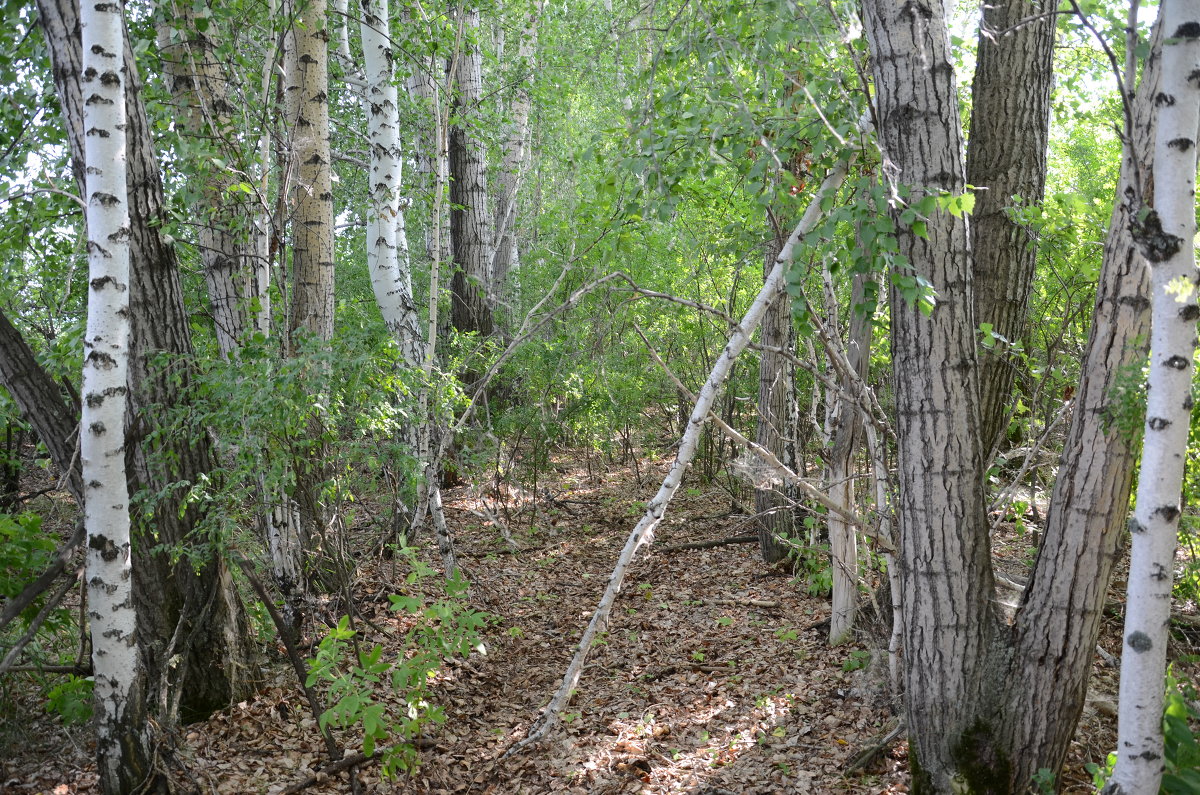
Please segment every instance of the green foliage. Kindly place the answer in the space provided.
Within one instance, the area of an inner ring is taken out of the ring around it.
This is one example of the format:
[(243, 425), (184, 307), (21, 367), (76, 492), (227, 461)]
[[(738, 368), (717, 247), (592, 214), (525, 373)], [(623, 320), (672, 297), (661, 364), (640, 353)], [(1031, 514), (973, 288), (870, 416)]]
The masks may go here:
[(871, 657), (871, 652), (864, 650), (853, 650), (842, 665), (842, 670), (848, 672), (864, 669), (870, 663)]
[[(320, 726), (360, 727), (363, 733), (363, 752), (370, 755), (382, 747), (382, 766), (385, 777), (411, 771), (419, 765), (415, 740), (427, 726), (445, 721), (442, 709), (431, 702), (430, 685), (446, 657), (465, 656), (480, 648), (481, 631), (489, 624), (490, 616), (470, 608), (466, 601), (467, 582), (458, 578), (442, 582), (437, 572), (414, 557), (410, 549), (401, 550), (410, 565), (405, 595), (390, 595), (391, 607), (409, 627), (403, 639), (403, 651), (396, 659), (386, 658), (379, 644), (365, 650), (353, 642), (355, 634), (348, 617), (343, 617), (321, 642), (310, 665), (307, 686), (324, 685), (328, 697), (333, 703), (320, 717)], [(388, 705), (377, 700), (376, 689), (387, 682), (404, 704), (399, 712), (389, 711)], [(427, 588), (440, 587), (440, 595), (430, 601), (419, 595), (422, 583)]]
[[(13, 516), (0, 514), (0, 596), (11, 598), (17, 596), (27, 584), (39, 575), (46, 567), (55, 550), (55, 541), (41, 529), (41, 517), (30, 512)], [(26, 617), (31, 619), (38, 608), (36, 603), (27, 608)]]
[(91, 719), (93, 712), (93, 681), (91, 677), (81, 678), (71, 674), (65, 680), (48, 689), (46, 707), (48, 711), (59, 716), (66, 725), (84, 724)]
[(1197, 734), (1200, 730), (1200, 706), (1197, 701), (1200, 696), (1192, 683), (1179, 681), (1169, 672), (1167, 679), (1167, 690), (1163, 721), (1164, 741), (1164, 771), (1160, 792), (1164, 795), (1182, 795), (1200, 792), (1200, 744), (1197, 740)]

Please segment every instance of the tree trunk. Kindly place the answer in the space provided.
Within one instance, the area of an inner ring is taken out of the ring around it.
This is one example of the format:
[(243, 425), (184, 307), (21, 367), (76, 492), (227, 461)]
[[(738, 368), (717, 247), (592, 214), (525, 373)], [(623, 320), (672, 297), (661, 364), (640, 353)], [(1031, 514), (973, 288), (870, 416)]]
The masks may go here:
[(1162, 45), (1160, 90), (1156, 97), (1158, 113), (1154, 152), (1155, 193), (1149, 214), (1134, 227), (1134, 238), (1150, 266), (1152, 327), (1146, 417), (1135, 511), (1130, 526), (1132, 540), (1120, 682), (1117, 761), (1110, 791), (1127, 795), (1156, 795), (1162, 778), (1164, 681), (1181, 491), (1193, 404), (1192, 385), (1197, 323), (1200, 313), (1196, 292), (1199, 283), (1195, 254), (1196, 210), (1197, 134), (1200, 118), (1200, 0), (1168, 0), (1161, 6), (1161, 23), (1166, 35)]
[(131, 556), (130, 511), (124, 454), (129, 352), (129, 217), (125, 167), (125, 114), (122, 4), (84, 4), (80, 13), (84, 59), (80, 90), (85, 97), (83, 122), (88, 132), (85, 149), (89, 284), (82, 390), (83, 398), (80, 444), (82, 475), (87, 486), (84, 505), (87, 546), (88, 620), (92, 643), (97, 767), (102, 792), (116, 795), (142, 789), (148, 782), (156, 790), (165, 788), (151, 765), (153, 754), (146, 724), (144, 671), (137, 655), (137, 618), (134, 607)]
[(51, 459), (66, 479), (67, 488), (82, 507), (84, 498), (78, 459), (75, 454), (75, 434), (78, 428), (76, 408), (67, 405), (61, 389), (38, 363), (32, 350), (6, 316), (0, 311), (0, 383), (10, 394), (50, 454)]
[(389, 25), (389, 5), (387, 0), (361, 0), (362, 19), (361, 26), (367, 87), (364, 102), (371, 146), (370, 206), (367, 211), (366, 234), (368, 266), (377, 303), (386, 324), (399, 345), (405, 366), (414, 369), (420, 366), (422, 336), (412, 289), (409, 254), (401, 196), (403, 154), (400, 145), (400, 121)]
[[(937, 304), (928, 313), (893, 285), (891, 292), (892, 353), (898, 440), (898, 515), (910, 760), (916, 792), (950, 792), (956, 780), (978, 786), (980, 776), (1003, 779), (993, 760), (985, 759), (992, 731), (981, 718), (989, 649), (1000, 626), (992, 607), (993, 580), (982, 482), (969, 242), (965, 219), (940, 210), (928, 218), (926, 238), (898, 225), (899, 253), (932, 284)], [(877, 94), (878, 136), (886, 159), (896, 171), (888, 177), (913, 189), (912, 201), (927, 193), (962, 193), (965, 187), (957, 98), (942, 5), (938, 0), (912, 0), (901, 5), (885, 0), (868, 0), (863, 6)]]
[(1051, 93), (1056, 1), (1050, 0), (1005, 0), (984, 4), (972, 98), (971, 127), (966, 166), (966, 183), (978, 188), (970, 223), (976, 324), (991, 324), (996, 344), (978, 349), (982, 453), (987, 457), (1000, 444), (1007, 426), (1011, 391), (1018, 362), (1010, 353), (1010, 345), (1023, 338), (1036, 258), (1036, 248), (1029, 231), (1010, 215), (1012, 209), (1034, 205), (1043, 200)]
[[(794, 366), (782, 352), (793, 352), (796, 347), (796, 333), (792, 318), (790, 300), (776, 300), (768, 307), (762, 322), (760, 337), (763, 348), (759, 365), (759, 387), (755, 442), (776, 456), (789, 469), (797, 471), (797, 445), (800, 417), (794, 382)], [(767, 564), (774, 564), (786, 558), (791, 549), (788, 540), (796, 534), (796, 517), (793, 491), (786, 483), (771, 482), (756, 485), (754, 493), (755, 509), (758, 518), (760, 555)], [(764, 260), (765, 275), (769, 275), (783, 244), (776, 235), (771, 235)]]
[[(1058, 774), (1083, 709), (1105, 598), (1124, 533), (1136, 452), (1133, 432), (1116, 425), (1118, 403), (1131, 400), (1130, 390), (1139, 390), (1149, 328), (1147, 268), (1133, 241), (1129, 228), (1135, 211), (1130, 197), (1145, 196), (1153, 179), (1152, 163), (1141, 154), (1149, 152), (1153, 141), (1153, 98), (1158, 91), (1158, 32), (1133, 103), (1133, 145), (1126, 147), (1097, 290), (1097, 295), (1070, 428), (1046, 516), (1043, 541), (1014, 623), (1015, 647), (1003, 679), (1002, 722), (1003, 743), (1012, 762), (1012, 781), (1027, 782), (1042, 767)], [(1140, 174), (1142, 185), (1135, 184), (1134, 173)], [(1028, 708), (1035, 697), (1039, 708)]]
[(455, 77), (457, 87), (454, 116), (457, 120), (449, 129), (450, 199), (451, 203), (450, 222), (454, 269), (451, 281), (451, 319), (454, 328), (460, 332), (477, 333), (482, 337), (490, 336), (494, 329), (492, 310), (488, 298), (492, 278), (491, 269), (494, 256), (492, 216), (488, 209), (488, 191), (484, 145), (473, 128), (477, 125), (482, 92), (482, 55), (478, 48), (479, 10), (472, 8), (463, 10), (464, 51), (458, 55)]
[[(184, 408), (192, 354), (189, 322), (183, 303), (176, 256), (162, 234), (165, 220), (161, 180), (140, 95), (140, 79), (126, 36), (124, 54), (127, 121), (127, 176), (130, 222), (131, 314), (130, 381), (134, 436), (125, 440), (131, 454), (130, 495), (144, 489), (153, 494), (168, 493), (156, 503), (153, 517), (142, 522), (135, 513), (134, 566), (141, 575), (134, 583), (139, 625), (139, 646), (148, 679), (147, 705), (168, 725), (179, 712), (185, 720), (199, 719), (243, 696), (251, 689), (253, 651), (243, 609), (223, 560), (213, 555), (207, 540), (193, 535), (203, 514), (197, 509), (180, 510), (178, 490), (167, 490), (168, 484), (195, 483), (212, 468), (208, 437), (188, 438), (167, 434), (146, 440), (155, 420), (148, 407)], [(82, 183), (85, 143), (82, 96), (79, 89), (82, 59), (77, 5), (63, 0), (38, 0), (39, 16), (50, 52), (55, 82), (64, 112), (76, 176)], [(177, 363), (168, 372), (151, 364), (162, 353)], [(187, 553), (174, 563), (162, 547)], [(182, 658), (182, 665), (169, 664), (175, 654)]]
[(497, 304), (505, 291), (509, 275), (520, 264), (516, 232), (518, 190), (523, 180), (528, 159), (529, 120), (531, 101), (528, 85), (535, 67), (540, 17), (544, 7), (544, 0), (538, 0), (529, 16), (522, 32), (516, 55), (517, 81), (510, 108), (508, 133), (503, 144), (503, 155), (498, 176), (499, 188), (497, 193), (495, 227), (496, 233), (496, 245), (490, 283), (493, 304)]
[[(843, 392), (826, 391), (826, 426), (829, 432), (829, 447), (825, 481), (829, 498), (851, 511), (856, 507), (852, 462), (862, 441), (863, 422), (860, 409), (848, 396), (854, 393), (855, 384), (851, 376), (844, 376), (839, 379)], [(832, 572), (832, 605), (829, 641), (832, 646), (849, 640), (856, 616), (859, 594), (857, 529), (843, 517), (831, 512), (828, 516)], [(851, 307), (845, 351), (845, 358), (859, 382), (866, 382), (873, 328), (871, 315), (857, 309), (865, 302), (865, 275), (855, 274), (851, 291)], [(832, 278), (826, 267), (826, 316), (837, 319), (839, 307), (832, 290)], [(840, 334), (835, 339), (840, 342)]]
[(292, 21), (287, 33), (284, 58), (286, 119), (291, 137), (289, 170), (293, 176), (290, 200), (293, 248), (291, 303), (289, 307), (289, 351), (296, 351), (296, 334), (305, 334), (326, 343), (333, 337), (334, 304), (333, 205), (329, 132), (327, 29), (324, 3), (289, 0), (284, 7), (285, 17)]
[(163, 2), (157, 33), (171, 95), (181, 112), (178, 117), (182, 133), (197, 141), (206, 141), (228, 166), (192, 163), (201, 173), (191, 180), (192, 191), (201, 197), (197, 207), (200, 218), (197, 243), (205, 275), (216, 338), (222, 356), (228, 358), (238, 349), (248, 331), (254, 330), (250, 324), (252, 310), (266, 298), (257, 263), (261, 233), (252, 220), (256, 208), (249, 204), (247, 194), (233, 188), (247, 169), (234, 167), (243, 159), (232, 141), (235, 109), (227, 95), (228, 80), (223, 65), (216, 54), (215, 26), (208, 8), (187, 3)]

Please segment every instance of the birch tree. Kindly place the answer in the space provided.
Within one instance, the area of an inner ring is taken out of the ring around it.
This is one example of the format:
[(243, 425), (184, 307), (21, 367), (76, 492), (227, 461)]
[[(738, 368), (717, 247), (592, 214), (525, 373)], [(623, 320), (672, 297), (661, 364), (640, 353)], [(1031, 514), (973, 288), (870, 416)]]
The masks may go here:
[[(133, 531), (143, 542), (132, 545), (138, 576), (133, 582), (139, 627), (139, 651), (147, 673), (147, 706), (163, 724), (202, 718), (244, 695), (253, 684), (252, 650), (244, 610), (224, 562), (196, 531), (204, 518), (202, 506), (182, 506), (178, 484), (198, 483), (214, 466), (209, 438), (185, 438), (168, 434), (151, 435), (156, 417), (150, 407), (184, 408), (194, 362), (189, 319), (184, 306), (177, 257), (166, 233), (162, 180), (141, 95), (140, 75), (126, 34), (124, 42), (123, 85), (126, 105), (126, 181), (129, 198), (130, 320), (129, 398), (139, 435), (134, 444), (128, 441), (130, 494), (143, 489), (160, 496), (148, 521), (138, 521)], [(39, 0), (38, 17), (45, 36), (70, 146), (73, 171), (82, 183), (87, 135), (80, 87), (83, 65), (78, 6), (67, 0)], [(168, 372), (152, 364), (161, 354), (170, 357), (174, 365)], [(185, 553), (175, 560), (165, 549)]]
[(405, 365), (413, 369), (420, 367), (422, 335), (413, 296), (409, 253), (401, 195), (403, 154), (400, 143), (400, 121), (392, 44), (389, 32), (389, 5), (387, 0), (362, 0), (360, 25), (367, 84), (364, 100), (371, 149), (369, 193), (370, 201), (366, 222), (367, 259), (375, 298), (387, 326), (399, 345)]
[(87, 541), (88, 622), (92, 637), (97, 767), (104, 793), (124, 793), (140, 789), (151, 774), (149, 739), (146, 732), (143, 672), (136, 641), (137, 617), (134, 605), (129, 503), (124, 454), (129, 352), (129, 217), (126, 181), (123, 9), (120, 3), (83, 5), (80, 16), (84, 57), (80, 86), (84, 109), (89, 288), (83, 376), (80, 454), (85, 491), (84, 512)]
[(1152, 795), (1158, 792), (1163, 769), (1162, 720), (1167, 643), (1181, 491), (1193, 401), (1192, 386), (1197, 320), (1200, 316), (1196, 293), (1198, 278), (1195, 255), (1196, 211), (1197, 132), (1200, 118), (1200, 3), (1195, 0), (1168, 0), (1162, 5), (1161, 22), (1164, 32), (1161, 61), (1161, 88), (1156, 98), (1158, 113), (1154, 150), (1154, 202), (1140, 211), (1134, 236), (1150, 267), (1151, 338), (1147, 407), (1135, 510), (1130, 526), (1132, 541), (1120, 683), (1117, 761), (1109, 792), (1127, 795)]

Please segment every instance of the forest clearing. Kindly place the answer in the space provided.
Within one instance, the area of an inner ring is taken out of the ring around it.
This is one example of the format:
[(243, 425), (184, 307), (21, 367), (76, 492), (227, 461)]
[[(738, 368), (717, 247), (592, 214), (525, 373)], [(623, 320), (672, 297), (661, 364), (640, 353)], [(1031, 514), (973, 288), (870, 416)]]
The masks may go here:
[(1200, 0), (1003, 0), (978, 4), (945, 0), (122, 0), (0, 4), (11, 45), (0, 54), (0, 727), (4, 791), (115, 795), (226, 792), (866, 792), (1147, 795), (1200, 793), (1200, 421), (1194, 412), (1200, 311), (1196, 193), (1200, 132)]

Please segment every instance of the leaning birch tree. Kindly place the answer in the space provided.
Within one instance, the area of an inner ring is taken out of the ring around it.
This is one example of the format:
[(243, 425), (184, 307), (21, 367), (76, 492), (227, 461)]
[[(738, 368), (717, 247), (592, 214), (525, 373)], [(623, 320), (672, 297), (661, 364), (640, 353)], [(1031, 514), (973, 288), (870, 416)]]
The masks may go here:
[(1120, 683), (1117, 763), (1108, 792), (1126, 795), (1152, 795), (1158, 792), (1162, 774), (1164, 681), (1174, 563), (1180, 507), (1180, 497), (1193, 403), (1192, 386), (1197, 320), (1200, 316), (1197, 294), (1198, 277), (1195, 259), (1197, 140), (1200, 110), (1200, 0), (1167, 0), (1162, 7), (1163, 44), (1154, 155), (1155, 190), (1153, 206), (1142, 209), (1135, 237), (1151, 269), (1151, 342), (1146, 415), (1135, 511), (1130, 526), (1132, 541)]
[(136, 641), (137, 619), (134, 604), (129, 502), (125, 462), (125, 417), (128, 397), (130, 257), (128, 196), (126, 186), (126, 128), (123, 11), (122, 4), (83, 4), (81, 10), (83, 65), (81, 80), (84, 110), (89, 286), (82, 389), (80, 455), (85, 491), (84, 516), (87, 538), (88, 621), (92, 637), (97, 767), (104, 793), (127, 793), (143, 787), (150, 774), (149, 738), (146, 733), (141, 662)]

